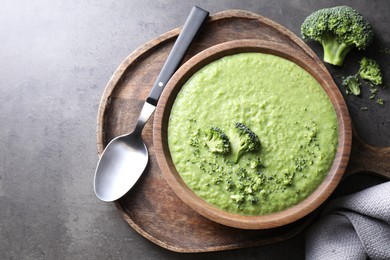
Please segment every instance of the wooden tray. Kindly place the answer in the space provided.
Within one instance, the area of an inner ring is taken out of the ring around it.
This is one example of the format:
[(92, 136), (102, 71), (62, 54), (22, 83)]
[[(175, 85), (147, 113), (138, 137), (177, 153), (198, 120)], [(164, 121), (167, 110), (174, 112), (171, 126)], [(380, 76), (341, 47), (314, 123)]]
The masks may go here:
[[(211, 221), (198, 214), (183, 203), (173, 192), (163, 178), (156, 161), (152, 139), (152, 125), (153, 119), (150, 119), (143, 130), (143, 137), (149, 149), (150, 160), (147, 168), (142, 177), (129, 193), (116, 202), (116, 206), (129, 225), (141, 235), (160, 246), (176, 252), (206, 252), (240, 248), (263, 245), (277, 242), (291, 238), (300, 233), (312, 220), (313, 214), (296, 222), (283, 227), (265, 230), (244, 230), (227, 227)], [(142, 106), (180, 30), (178, 28), (164, 34), (140, 47), (127, 57), (118, 68), (110, 80), (103, 94), (98, 113), (97, 145), (99, 156), (110, 140), (119, 135), (130, 132), (134, 127)], [(205, 49), (219, 43), (240, 39), (260, 39), (274, 41), (293, 48), (325, 68), (321, 61), (301, 39), (280, 25), (268, 19), (256, 14), (239, 10), (229, 10), (211, 16), (198, 38), (191, 47), (185, 60)], [(353, 149), (356, 158), (365, 158), (365, 151), (373, 158), (379, 158), (377, 162), (382, 162), (378, 170), (379, 174), (390, 176), (389, 168), (390, 149), (372, 148), (359, 141), (360, 149)], [(352, 173), (359, 170), (368, 170), (357, 161), (352, 161), (350, 169)], [(375, 169), (377, 164), (370, 163), (368, 169)]]

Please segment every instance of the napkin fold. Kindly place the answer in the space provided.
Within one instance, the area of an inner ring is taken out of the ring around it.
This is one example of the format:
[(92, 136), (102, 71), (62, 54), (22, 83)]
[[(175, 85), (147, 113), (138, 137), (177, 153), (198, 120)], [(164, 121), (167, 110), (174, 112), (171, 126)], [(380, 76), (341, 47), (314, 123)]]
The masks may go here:
[(341, 259), (346, 260), (351, 259), (356, 260), (369, 258), (373, 260), (380, 259), (390, 259), (390, 181), (363, 190), (353, 194), (331, 200), (325, 207), (321, 214), (319, 221), (309, 228), (305, 235), (305, 248), (306, 260), (319, 259), (334, 260)]

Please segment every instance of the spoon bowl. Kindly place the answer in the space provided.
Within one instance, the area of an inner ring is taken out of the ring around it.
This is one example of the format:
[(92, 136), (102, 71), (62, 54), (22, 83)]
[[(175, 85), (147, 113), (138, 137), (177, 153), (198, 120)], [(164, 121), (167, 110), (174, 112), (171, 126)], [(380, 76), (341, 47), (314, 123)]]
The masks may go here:
[(100, 200), (109, 202), (121, 197), (127, 193), (131, 189), (142, 174), (148, 163), (148, 150), (140, 135), (134, 132), (130, 134), (117, 137), (111, 141), (102, 155), (102, 158), (99, 162), (95, 176), (95, 187), (94, 187), (96, 195)]

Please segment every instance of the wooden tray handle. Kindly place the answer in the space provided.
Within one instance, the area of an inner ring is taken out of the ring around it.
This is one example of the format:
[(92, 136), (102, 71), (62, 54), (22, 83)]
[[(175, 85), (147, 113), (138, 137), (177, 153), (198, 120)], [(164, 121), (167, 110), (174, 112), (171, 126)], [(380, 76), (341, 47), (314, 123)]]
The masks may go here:
[(363, 142), (354, 130), (351, 153), (349, 163), (346, 171), (346, 175), (349, 175), (361, 172), (367, 172), (371, 174), (378, 175), (386, 179), (390, 179), (390, 147), (377, 147), (369, 145)]

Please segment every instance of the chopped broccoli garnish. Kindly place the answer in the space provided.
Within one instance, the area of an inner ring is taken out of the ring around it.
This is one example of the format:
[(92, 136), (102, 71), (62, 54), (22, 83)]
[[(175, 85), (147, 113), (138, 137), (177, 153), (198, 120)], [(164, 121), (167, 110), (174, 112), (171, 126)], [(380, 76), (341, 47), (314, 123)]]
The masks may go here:
[(264, 177), (262, 176), (256, 176), (253, 180), (253, 184), (252, 182), (251, 186), (254, 191), (257, 191), (261, 188), (261, 184), (262, 185), (264, 181)]
[(250, 161), (249, 165), (251, 169), (256, 169), (264, 167), (262, 164), (262, 163), (259, 157), (255, 159)]
[(204, 134), (205, 145), (208, 147), (211, 152), (216, 153), (222, 154), (226, 154), (230, 152), (230, 144), (229, 139), (225, 133), (220, 129), (217, 127), (211, 127), (211, 128), (205, 131)]
[(233, 194), (230, 196), (230, 200), (231, 198), (235, 203), (240, 204), (244, 202), (245, 196), (242, 194)]
[(347, 6), (337, 6), (332, 8), (324, 8), (310, 14), (304, 21), (301, 26), (301, 32), (303, 39), (311, 39), (322, 44), (324, 52), (324, 61), (334, 65), (341, 66), (348, 52), (355, 47), (359, 49), (364, 49), (371, 44), (374, 34), (372, 27), (359, 12), (352, 8)]
[(376, 94), (378, 91), (378, 89), (376, 88), (371, 88), (370, 91), (372, 94)]
[(374, 60), (364, 57), (360, 60), (360, 65), (359, 74), (362, 79), (368, 80), (373, 83), (373, 84), (378, 85), (382, 84), (382, 75), (380, 67), (378, 63)]
[(349, 94), (353, 94), (357, 96), (360, 95), (361, 92), (359, 79), (357, 75), (350, 75), (352, 76), (348, 76), (343, 80), (342, 85), (346, 87), (346, 93)]
[(251, 204), (258, 204), (259, 201), (257, 197), (252, 195), (250, 195), (248, 196), (248, 200), (249, 200)]
[(252, 152), (260, 150), (260, 142), (258, 137), (253, 131), (243, 124), (241, 123), (235, 123), (234, 128), (233, 128), (231, 137), (232, 155), (234, 162), (237, 163), (242, 155), (248, 152)]

